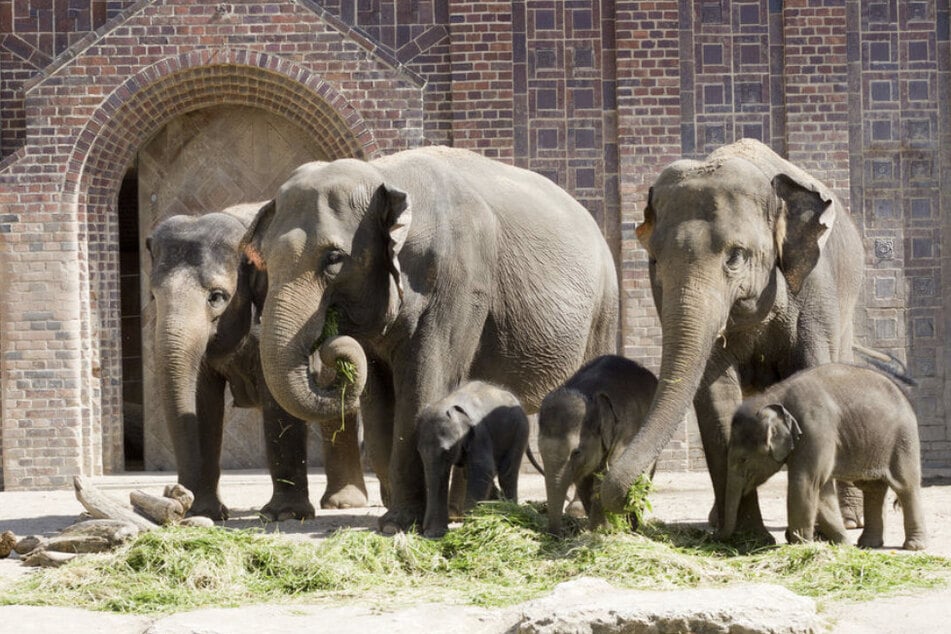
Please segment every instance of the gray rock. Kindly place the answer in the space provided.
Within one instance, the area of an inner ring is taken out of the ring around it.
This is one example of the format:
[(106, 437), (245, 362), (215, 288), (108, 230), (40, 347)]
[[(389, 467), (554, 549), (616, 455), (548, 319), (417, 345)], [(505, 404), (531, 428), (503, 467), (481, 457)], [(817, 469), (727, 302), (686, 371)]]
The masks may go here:
[(721, 588), (655, 592), (616, 589), (604, 580), (589, 578), (581, 578), (558, 585), (552, 594), (520, 606), (521, 618), (511, 632), (522, 634), (608, 634), (615, 632), (629, 634), (661, 634), (691, 632), (710, 634), (784, 634), (821, 632), (825, 630), (824, 622), (817, 616), (815, 602), (779, 586), (763, 584), (729, 586)]

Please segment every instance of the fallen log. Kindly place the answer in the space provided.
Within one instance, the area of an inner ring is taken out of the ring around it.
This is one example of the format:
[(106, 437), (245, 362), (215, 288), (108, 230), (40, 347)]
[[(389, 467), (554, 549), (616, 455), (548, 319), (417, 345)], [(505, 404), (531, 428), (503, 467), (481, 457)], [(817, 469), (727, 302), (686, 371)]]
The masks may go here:
[(111, 519), (125, 521), (134, 525), (141, 531), (148, 531), (156, 528), (157, 524), (152, 522), (138, 514), (122, 503), (114, 499), (86, 481), (82, 476), (74, 476), (74, 483), (75, 493), (78, 500), (94, 519)]
[(106, 537), (76, 534), (74, 535), (59, 535), (49, 538), (47, 542), (42, 546), (41, 550), (58, 552), (83, 554), (88, 553), (99, 553), (111, 550), (114, 546)]
[(80, 535), (105, 538), (113, 546), (118, 545), (138, 535), (140, 531), (134, 524), (122, 520), (108, 519), (92, 519), (79, 522), (67, 527), (61, 531), (61, 535)]
[(179, 502), (182, 506), (183, 512), (187, 514), (194, 502), (195, 497), (192, 492), (179, 483), (166, 486), (163, 493), (163, 497), (173, 499)]
[(184, 517), (185, 512), (182, 506), (177, 500), (165, 497), (158, 497), (138, 490), (130, 492), (130, 500), (134, 509), (139, 513), (157, 524), (164, 525), (175, 524), (181, 521)]
[(21, 565), (35, 567), (58, 567), (72, 560), (78, 556), (77, 554), (52, 551), (43, 549), (32, 551), (25, 556)]

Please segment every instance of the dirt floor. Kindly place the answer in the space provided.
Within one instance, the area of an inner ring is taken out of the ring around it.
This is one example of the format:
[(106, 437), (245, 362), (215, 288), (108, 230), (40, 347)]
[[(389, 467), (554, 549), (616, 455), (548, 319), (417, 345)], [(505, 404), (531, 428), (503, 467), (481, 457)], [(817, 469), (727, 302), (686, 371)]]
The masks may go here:
[[(832, 631), (836, 634), (852, 634), (894, 632), (940, 631), (951, 622), (951, 589), (944, 589), (885, 599), (869, 603), (821, 605), (823, 612), (835, 622)], [(11, 530), (19, 536), (54, 533), (75, 521), (82, 508), (71, 491), (36, 491), (32, 492), (0, 492), (0, 531)], [(652, 501), (654, 516), (667, 522), (705, 526), (713, 495), (707, 473), (657, 473)], [(303, 522), (289, 521), (268, 525), (267, 530), (277, 530), (293, 539), (321, 540), (343, 525), (373, 530), (382, 511), (377, 481), (368, 475), (371, 507), (341, 511), (319, 511), (316, 519)], [(232, 518), (225, 525), (236, 528), (263, 527), (254, 510), (266, 503), (270, 493), (270, 479), (262, 472), (229, 472), (222, 477), (221, 496), (232, 510)], [(951, 479), (928, 481), (923, 490), (929, 538), (928, 553), (951, 557)], [(165, 472), (129, 474), (96, 478), (91, 481), (120, 499), (128, 500), (128, 492), (136, 488), (159, 495), (165, 485), (174, 481), (174, 474)], [(781, 543), (785, 526), (785, 474), (780, 473), (761, 489), (760, 499), (767, 526)], [(903, 535), (900, 511), (888, 506), (886, 547), (900, 553)], [(544, 481), (538, 474), (524, 474), (519, 484), (522, 500), (544, 500)], [(12, 557), (0, 562), (0, 589), (31, 571)], [(310, 479), (311, 499), (318, 500), (326, 481), (321, 473), (313, 473)], [(853, 531), (853, 543), (860, 531)]]

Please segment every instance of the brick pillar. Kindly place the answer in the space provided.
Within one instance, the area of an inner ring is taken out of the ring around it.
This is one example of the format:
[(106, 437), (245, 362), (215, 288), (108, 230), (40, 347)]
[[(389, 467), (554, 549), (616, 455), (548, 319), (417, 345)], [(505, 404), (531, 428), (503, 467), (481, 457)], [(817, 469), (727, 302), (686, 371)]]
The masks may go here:
[(17, 174), (5, 174), (0, 181), (8, 193), (0, 199), (0, 256), (4, 273), (2, 312), (3, 333), (0, 366), (3, 375), (2, 396), (3, 483), (6, 490), (69, 486), (72, 474), (98, 474), (102, 472), (101, 455), (88, 443), (93, 442), (86, 429), (91, 421), (83, 398), (84, 366), (80, 288), (81, 259), (74, 205), (65, 205), (59, 192), (60, 185), (25, 169)]
[(460, 0), (450, 0), (449, 7), (451, 43), (450, 53), (452, 73), (452, 144), (457, 147), (471, 149), (489, 157), (510, 163), (514, 161), (514, 150), (512, 18), (511, 2), (503, 1), (473, 3)]
[[(621, 346), (624, 354), (657, 370), (660, 360), (661, 332), (649, 285), (646, 254), (636, 239), (634, 229), (643, 219), (643, 210), (649, 186), (664, 167), (681, 156), (680, 8), (689, 9), (689, 2), (671, 0), (664, 2), (618, 1), (615, 6), (618, 132), (621, 214)], [(660, 460), (670, 468), (684, 468), (689, 450), (685, 432), (677, 434)]]

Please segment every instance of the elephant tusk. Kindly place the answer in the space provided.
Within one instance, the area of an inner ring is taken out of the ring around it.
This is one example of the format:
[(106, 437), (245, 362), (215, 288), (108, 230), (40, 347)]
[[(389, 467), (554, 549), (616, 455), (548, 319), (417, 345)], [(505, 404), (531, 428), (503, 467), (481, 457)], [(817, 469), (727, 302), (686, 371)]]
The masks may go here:
[(725, 329), (719, 332), (717, 336), (717, 341), (721, 341), (722, 339), (722, 347), (725, 349), (727, 346), (727, 339), (725, 333)]

